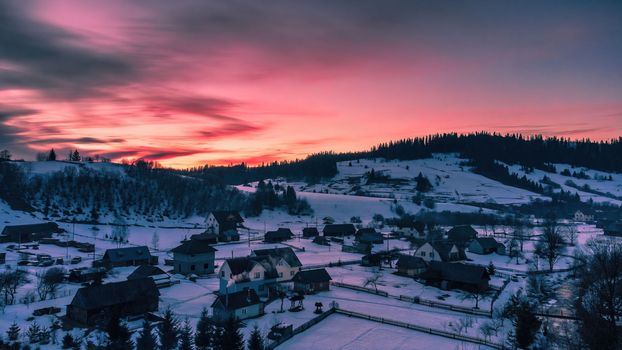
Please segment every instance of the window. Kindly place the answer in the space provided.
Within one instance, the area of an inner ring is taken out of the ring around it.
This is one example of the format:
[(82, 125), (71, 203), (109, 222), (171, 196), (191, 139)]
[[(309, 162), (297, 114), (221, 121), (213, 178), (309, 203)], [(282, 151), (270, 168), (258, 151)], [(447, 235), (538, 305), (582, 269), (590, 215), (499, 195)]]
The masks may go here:
[(279, 272), (279, 278), (282, 278), (283, 277), (283, 273), (281, 272)]
[(294, 276), (295, 271), (294, 273), (294, 271), (290, 271), (290, 276)]
[(225, 270), (221, 271), (221, 277), (224, 278), (225, 276), (225, 271), (223, 271)]
[(431, 257), (429, 258), (434, 258), (434, 252), (430, 252), (429, 256)]
[(190, 268), (191, 271), (195, 271), (195, 265), (191, 265)]
[(426, 252), (423, 251), (419, 254), (424, 257), (426, 256)]
[(254, 278), (257, 279), (261, 278), (261, 272), (255, 272), (255, 274)]
[(245, 315), (247, 314), (247, 309), (245, 308), (244, 307), (241, 311), (242, 314)]
[(209, 263), (205, 263), (203, 267), (204, 269), (208, 269), (209, 267)]

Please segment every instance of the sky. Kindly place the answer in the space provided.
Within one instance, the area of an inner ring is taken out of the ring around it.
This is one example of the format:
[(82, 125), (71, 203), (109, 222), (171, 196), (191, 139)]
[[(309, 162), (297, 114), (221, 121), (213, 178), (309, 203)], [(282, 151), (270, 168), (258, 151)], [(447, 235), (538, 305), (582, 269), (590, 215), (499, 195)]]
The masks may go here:
[(179, 168), (208, 164), (259, 163), (300, 158), (317, 151), (361, 151), (381, 142), (436, 133), (486, 131), (604, 140), (622, 136), (622, 1), (466, 1), (368, 0), (152, 1), (0, 1), (0, 149), (10, 149), (15, 158), (34, 159), (36, 153), (54, 148), (64, 157), (68, 149), (78, 149), (82, 154), (101, 155), (114, 160), (144, 158)]

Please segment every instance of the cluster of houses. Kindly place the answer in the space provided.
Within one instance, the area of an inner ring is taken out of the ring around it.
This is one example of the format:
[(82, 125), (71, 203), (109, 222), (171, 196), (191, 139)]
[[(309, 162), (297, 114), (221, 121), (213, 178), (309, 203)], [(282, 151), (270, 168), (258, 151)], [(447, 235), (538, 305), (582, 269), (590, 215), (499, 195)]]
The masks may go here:
[(465, 250), (477, 254), (488, 254), (495, 253), (505, 255), (505, 246), (492, 237), (478, 237), (477, 231), (470, 226), (464, 225), (454, 227), (447, 232), (447, 238), (442, 240), (425, 242), (411, 255), (401, 255), (398, 259), (397, 264), (398, 274), (423, 280), (428, 284), (444, 289), (451, 289), (456, 288), (471, 291), (485, 291), (488, 287), (490, 277), (485, 266), (462, 263), (467, 259)]
[(249, 256), (227, 259), (222, 265), (218, 273), (220, 280), (219, 294), (212, 306), (214, 321), (221, 322), (231, 317), (235, 317), (241, 320), (263, 315), (265, 302), (275, 299), (280, 291), (290, 287), (295, 293), (306, 294), (328, 290), (331, 278), (326, 269), (302, 270), (302, 264), (291, 247), (283, 248), (276, 248), (253, 250)]

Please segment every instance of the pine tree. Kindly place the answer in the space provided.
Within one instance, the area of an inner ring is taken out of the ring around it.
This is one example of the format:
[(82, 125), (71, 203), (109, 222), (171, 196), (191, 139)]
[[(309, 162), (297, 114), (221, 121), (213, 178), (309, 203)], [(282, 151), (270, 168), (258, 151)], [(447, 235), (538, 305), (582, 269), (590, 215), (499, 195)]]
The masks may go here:
[(57, 156), (56, 155), (55, 150), (52, 148), (49, 153), (47, 159), (49, 161), (56, 161)]
[(213, 345), (214, 339), (214, 333), (215, 331), (213, 326), (210, 322), (208, 318), (208, 311), (204, 307), (201, 313), (200, 318), (196, 326), (195, 339), (194, 339), (197, 350), (207, 350)]
[(179, 334), (179, 330), (178, 321), (171, 310), (167, 309), (164, 314), (164, 318), (163, 322), (159, 325), (158, 330), (158, 334), (160, 341), (160, 350), (172, 350), (176, 347)]
[(223, 328), (223, 334), (221, 338), (221, 342), (222, 350), (244, 350), (244, 344), (243, 337), (240, 331), (240, 327), (239, 322), (234, 318), (232, 317), (228, 319)]
[(186, 319), (183, 326), (181, 328), (179, 334), (179, 350), (192, 350), (194, 349), (193, 342), (193, 333), (192, 328), (188, 320), (189, 319)]
[(136, 345), (136, 350), (147, 350), (156, 349), (157, 345), (155, 337), (153, 333), (152, 327), (150, 322), (145, 319), (143, 323), (143, 328), (138, 337)]
[(13, 322), (7, 331), (7, 335), (9, 340), (12, 341), (16, 341), (18, 338), (21, 331), (20, 327), (18, 326), (16, 322)]
[(257, 325), (255, 323), (253, 330), (250, 335), (247, 345), (248, 350), (263, 350), (265, 349), (263, 336), (262, 335)]
[(62, 348), (64, 349), (68, 349), (73, 348), (74, 344), (74, 340), (73, 336), (69, 333), (66, 333), (62, 341)]
[(105, 349), (112, 350), (133, 349), (134, 345), (131, 339), (131, 334), (128, 328), (123, 324), (118, 316), (113, 316), (109, 322), (106, 328), (106, 332), (108, 333), (108, 343)]
[(496, 268), (492, 261), (490, 261), (488, 267), (487, 266), (487, 271), (490, 276), (493, 276), (495, 274), (496, 270)]

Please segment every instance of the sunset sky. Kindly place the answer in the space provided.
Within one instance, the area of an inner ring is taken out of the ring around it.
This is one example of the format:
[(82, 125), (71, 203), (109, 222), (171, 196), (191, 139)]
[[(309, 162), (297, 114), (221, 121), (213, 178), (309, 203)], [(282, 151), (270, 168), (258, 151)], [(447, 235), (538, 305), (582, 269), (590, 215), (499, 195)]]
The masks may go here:
[(100, 154), (117, 160), (144, 157), (174, 167), (245, 162), (253, 164), (276, 160), (300, 158), (312, 152), (361, 150), (383, 141), (440, 132), (500, 131), (578, 138), (607, 139), (622, 136), (622, 1), (367, 1), (363, 0), (291, 1), (45, 1), (0, 1), (0, 149), (9, 148), (16, 158), (34, 159), (36, 153), (54, 147), (64, 157), (68, 148), (76, 148), (85, 154)]

